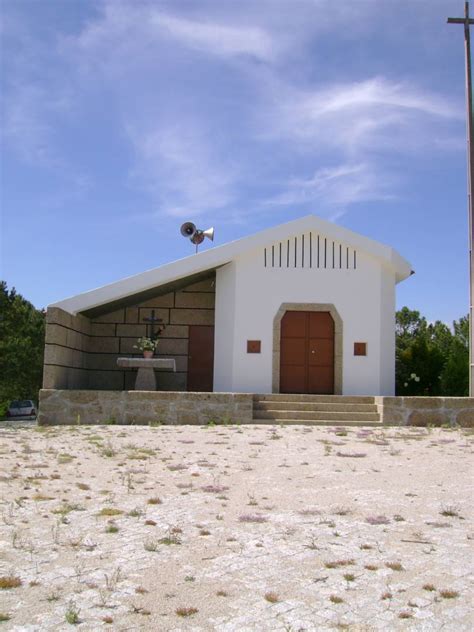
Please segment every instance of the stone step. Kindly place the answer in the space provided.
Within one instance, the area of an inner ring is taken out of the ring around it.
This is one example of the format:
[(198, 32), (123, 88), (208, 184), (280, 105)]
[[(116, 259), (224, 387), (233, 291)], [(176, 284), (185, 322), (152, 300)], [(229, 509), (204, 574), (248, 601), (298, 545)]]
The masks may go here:
[(276, 420), (285, 419), (316, 420), (353, 421), (362, 421), (379, 422), (379, 417), (378, 413), (330, 412), (325, 411), (321, 412), (309, 411), (285, 410), (259, 410), (254, 412), (254, 415), (261, 419), (272, 419)]
[(268, 402), (272, 401), (277, 402), (296, 402), (307, 403), (311, 402), (318, 403), (360, 404), (375, 404), (375, 398), (370, 396), (353, 396), (331, 395), (296, 394), (295, 394), (255, 394), (253, 397), (254, 402)]
[(254, 410), (284, 410), (307, 411), (321, 412), (326, 411), (334, 412), (363, 413), (377, 413), (377, 406), (374, 404), (353, 404), (310, 402), (269, 401), (254, 401)]
[(322, 419), (318, 420), (310, 419), (305, 420), (288, 418), (282, 419), (254, 418), (251, 424), (272, 425), (302, 425), (309, 426), (354, 427), (381, 427), (384, 425), (379, 421), (349, 421), (339, 422), (334, 420)]

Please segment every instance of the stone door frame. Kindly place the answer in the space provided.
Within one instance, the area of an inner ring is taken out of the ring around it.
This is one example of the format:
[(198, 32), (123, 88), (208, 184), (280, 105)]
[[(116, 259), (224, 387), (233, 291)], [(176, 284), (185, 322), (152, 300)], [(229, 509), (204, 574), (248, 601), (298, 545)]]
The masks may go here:
[(337, 310), (333, 304), (305, 303), (282, 303), (275, 316), (273, 322), (273, 341), (272, 364), (272, 393), (280, 393), (280, 359), (281, 337), (281, 322), (285, 312), (289, 311), (320, 312), (329, 312), (334, 321), (334, 394), (338, 395), (342, 395), (343, 353), (343, 322)]

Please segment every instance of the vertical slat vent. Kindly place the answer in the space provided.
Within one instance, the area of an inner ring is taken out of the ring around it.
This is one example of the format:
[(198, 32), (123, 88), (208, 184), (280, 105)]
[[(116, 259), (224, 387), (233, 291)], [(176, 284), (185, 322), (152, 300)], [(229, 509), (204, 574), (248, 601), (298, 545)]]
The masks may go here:
[(348, 269), (355, 270), (357, 266), (357, 250), (334, 240), (329, 239), (319, 234), (310, 232), (274, 244), (264, 249), (263, 258), (264, 267), (273, 268), (285, 268)]

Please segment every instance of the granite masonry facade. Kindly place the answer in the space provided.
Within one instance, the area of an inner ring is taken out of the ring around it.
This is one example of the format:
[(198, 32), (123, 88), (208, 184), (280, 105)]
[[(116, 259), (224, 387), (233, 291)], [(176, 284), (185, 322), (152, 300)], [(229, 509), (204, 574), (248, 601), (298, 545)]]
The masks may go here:
[(160, 337), (155, 357), (174, 358), (176, 362), (176, 373), (169, 371), (157, 371), (158, 390), (186, 391), (187, 384), (188, 342), (190, 325), (214, 325), (215, 285), (215, 276), (205, 280), (134, 305), (123, 307), (90, 319), (82, 315), (74, 316), (58, 308), (49, 308), (46, 317), (46, 338), (43, 389), (80, 389), (126, 391), (133, 389), (137, 370), (117, 367), (117, 357), (142, 356), (133, 347), (139, 337), (149, 335), (150, 329), (143, 319), (150, 317), (153, 308), (156, 318), (162, 319), (165, 328)]

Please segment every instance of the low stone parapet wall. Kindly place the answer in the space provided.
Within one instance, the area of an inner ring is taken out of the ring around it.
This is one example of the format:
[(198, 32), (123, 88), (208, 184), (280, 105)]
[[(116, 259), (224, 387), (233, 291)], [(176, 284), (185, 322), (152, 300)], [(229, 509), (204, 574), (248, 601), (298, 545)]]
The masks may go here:
[(231, 393), (201, 393), (168, 391), (111, 391), (89, 390), (52, 390), (44, 389), (40, 391), (38, 423), (42, 425), (71, 424), (198, 424), (221, 423), (250, 423), (252, 419), (253, 396), (249, 394)]
[[(253, 423), (253, 395), (244, 393), (204, 393), (169, 391), (115, 391), (93, 390), (65, 390), (43, 389), (40, 393), (38, 423), (42, 425), (71, 424), (196, 424)], [(474, 398), (434, 397), (375, 397), (381, 422), (386, 425), (415, 426), (451, 426), (474, 427)]]
[(382, 422), (389, 425), (416, 426), (442, 426), (447, 425), (473, 428), (474, 424), (474, 398), (464, 397), (376, 397), (375, 399)]

